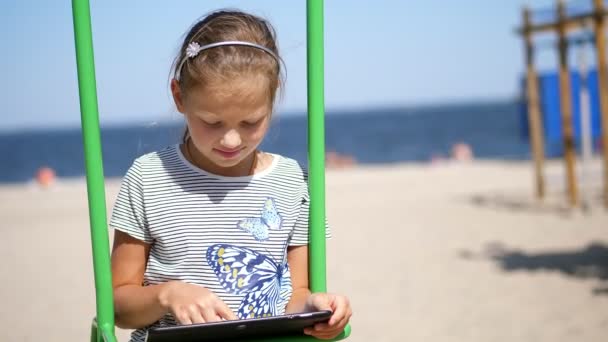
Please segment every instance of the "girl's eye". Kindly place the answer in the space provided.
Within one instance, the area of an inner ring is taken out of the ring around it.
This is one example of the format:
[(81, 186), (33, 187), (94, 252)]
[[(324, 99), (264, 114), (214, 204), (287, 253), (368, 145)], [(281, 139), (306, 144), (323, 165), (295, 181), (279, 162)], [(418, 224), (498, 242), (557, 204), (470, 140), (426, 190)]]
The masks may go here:
[(221, 126), (221, 121), (212, 122), (208, 122), (204, 120), (201, 120), (205, 125), (212, 128), (216, 128)]
[(259, 125), (263, 120), (264, 119), (260, 119), (253, 122), (245, 121), (241, 124), (245, 127), (254, 127)]

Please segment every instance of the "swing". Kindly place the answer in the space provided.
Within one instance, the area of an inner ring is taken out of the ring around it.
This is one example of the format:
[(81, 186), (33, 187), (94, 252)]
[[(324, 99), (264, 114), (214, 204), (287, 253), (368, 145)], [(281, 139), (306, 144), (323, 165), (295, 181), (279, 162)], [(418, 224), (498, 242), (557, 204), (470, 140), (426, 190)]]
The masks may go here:
[[(89, 0), (72, 0), (72, 4), (82, 128), (87, 187), (96, 297), (96, 317), (92, 322), (90, 342), (116, 342), (108, 231), (107, 226), (102, 155), (98, 113)], [(308, 97), (308, 143), (310, 200), (309, 227), (309, 268), (310, 288), (312, 292), (326, 292), (325, 192), (324, 159), (325, 155), (324, 136), (324, 97), (323, 6), (323, 0), (307, 0), (307, 61)], [(263, 339), (267, 341), (312, 341), (317, 339), (306, 334), (288, 337), (278, 337)], [(350, 335), (350, 326), (347, 325), (344, 331), (333, 340), (342, 340)]]

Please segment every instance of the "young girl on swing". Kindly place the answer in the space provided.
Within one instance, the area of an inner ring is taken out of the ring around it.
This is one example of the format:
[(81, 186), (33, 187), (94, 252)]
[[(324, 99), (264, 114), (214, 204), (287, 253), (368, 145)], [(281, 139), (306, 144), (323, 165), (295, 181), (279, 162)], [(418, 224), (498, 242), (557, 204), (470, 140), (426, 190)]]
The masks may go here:
[(115, 232), (112, 256), (112, 269), (116, 322), (119, 327), (136, 329), (131, 341), (142, 341), (149, 327), (265, 317), (286, 313), (330, 309), (333, 313), (329, 322), (306, 329), (304, 333), (323, 339), (333, 338), (341, 332), (351, 317), (351, 307), (346, 297), (327, 293), (311, 293), (308, 286), (308, 231), (309, 197), (306, 172), (295, 160), (258, 150), (270, 124), (276, 92), (280, 85), (281, 65), (274, 32), (270, 24), (261, 18), (237, 11), (220, 11), (211, 14), (193, 26), (186, 36), (173, 67), (171, 90), (177, 109), (186, 118), (187, 128), (181, 143), (137, 158), (125, 176), (109, 223)]

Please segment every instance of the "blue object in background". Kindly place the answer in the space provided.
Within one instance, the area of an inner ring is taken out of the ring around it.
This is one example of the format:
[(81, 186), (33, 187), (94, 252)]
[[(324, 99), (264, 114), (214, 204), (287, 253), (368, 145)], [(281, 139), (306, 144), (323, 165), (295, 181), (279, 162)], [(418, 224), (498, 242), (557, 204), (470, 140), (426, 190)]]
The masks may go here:
[[(556, 72), (539, 73), (539, 86), (540, 108), (542, 116), (544, 138), (545, 140), (545, 152), (548, 157), (558, 157), (563, 155), (563, 142), (559, 80), (559, 74)], [(597, 148), (601, 133), (600, 111), (598, 78), (598, 74), (596, 70), (590, 70), (587, 76), (587, 80), (586, 84), (590, 100), (590, 111), (591, 115), (593, 146)], [(575, 142), (578, 150), (580, 148), (582, 131), (581, 126), (581, 98), (580, 93), (582, 81), (580, 75), (577, 71), (570, 71), (572, 115)], [(521, 96), (523, 100), (520, 107), (521, 130), (521, 134), (524, 139), (529, 140), (528, 112), (527, 103), (525, 96)], [(522, 82), (523, 95), (526, 93), (526, 83), (524, 78)]]

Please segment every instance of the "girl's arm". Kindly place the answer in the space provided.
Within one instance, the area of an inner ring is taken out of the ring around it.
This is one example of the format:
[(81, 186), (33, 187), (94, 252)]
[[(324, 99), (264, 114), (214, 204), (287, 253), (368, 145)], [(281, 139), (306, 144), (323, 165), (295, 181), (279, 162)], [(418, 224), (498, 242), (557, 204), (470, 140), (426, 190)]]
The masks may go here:
[(330, 310), (333, 312), (330, 320), (326, 323), (321, 323), (317, 324), (313, 327), (304, 329), (304, 333), (320, 339), (330, 339), (334, 338), (340, 334), (350, 319), (352, 312), (349, 301), (345, 296), (333, 294), (321, 293), (312, 294), (308, 288), (308, 246), (289, 247), (287, 257), (291, 273), (293, 292), (292, 296), (286, 308), (287, 313), (318, 310)]
[(161, 305), (160, 298), (164, 288), (168, 283), (144, 287), (142, 283), (149, 253), (151, 246), (120, 231), (115, 230), (114, 243), (112, 254), (112, 277), (116, 325), (122, 328), (136, 329), (154, 323), (166, 314), (167, 310)]
[(288, 247), (287, 258), (290, 270), (293, 291), (292, 296), (286, 307), (286, 313), (302, 312), (311, 309), (306, 306), (307, 301), (311, 294), (309, 289), (308, 272), (308, 245), (302, 246)]
[(212, 292), (204, 287), (179, 281), (170, 281), (157, 285), (143, 286), (143, 278), (150, 249), (149, 245), (122, 232), (116, 230), (112, 255), (112, 274), (116, 323), (119, 327), (135, 329), (144, 327), (157, 321), (169, 312), (173, 315), (177, 322), (181, 324), (188, 324), (237, 319), (236, 315), (231, 311), (227, 305)]

